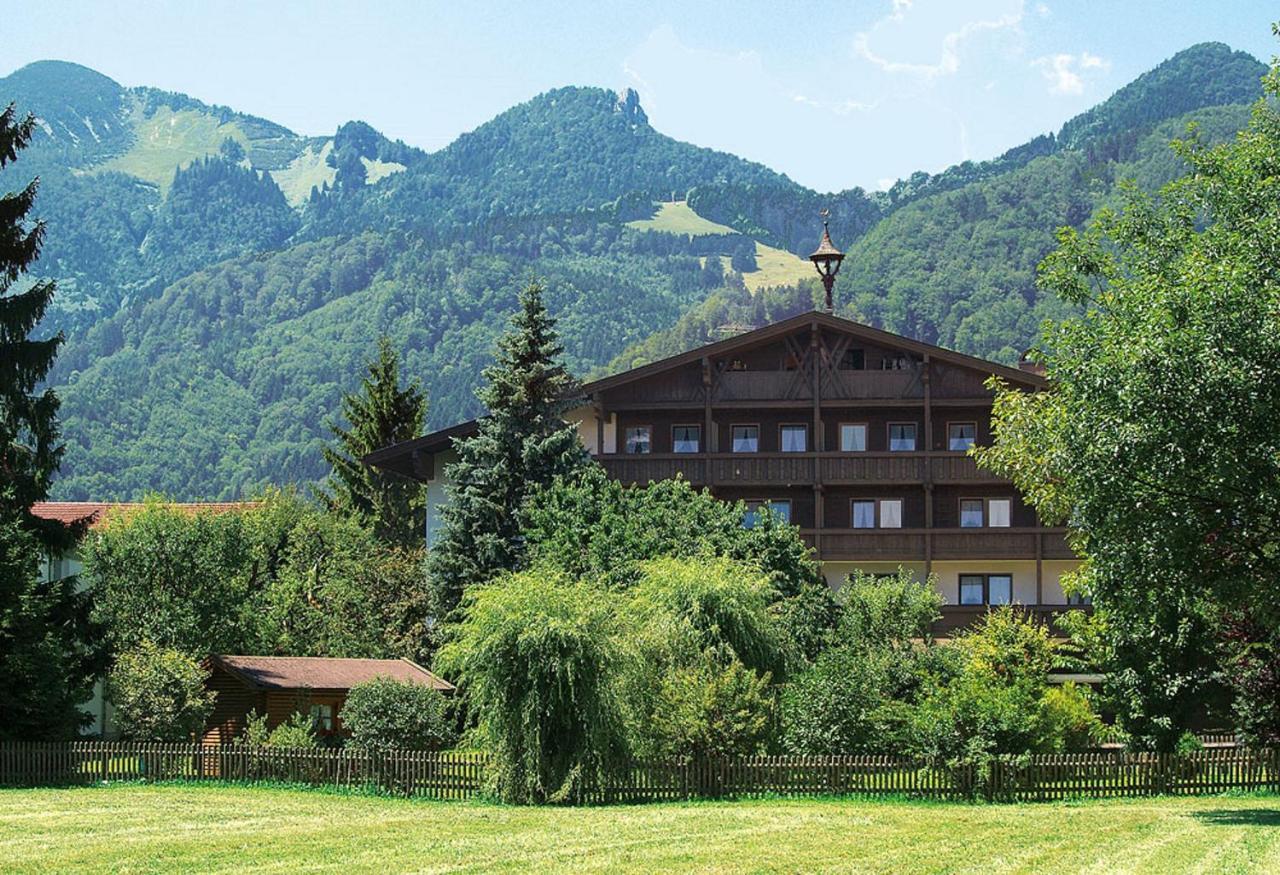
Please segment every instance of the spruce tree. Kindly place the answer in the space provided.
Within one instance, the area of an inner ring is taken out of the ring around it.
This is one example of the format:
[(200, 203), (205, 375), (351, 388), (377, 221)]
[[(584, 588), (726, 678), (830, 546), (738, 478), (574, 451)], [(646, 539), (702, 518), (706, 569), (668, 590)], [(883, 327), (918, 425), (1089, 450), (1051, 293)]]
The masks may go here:
[[(87, 596), (77, 592), (74, 578), (44, 581), (39, 569), (44, 556), (57, 556), (74, 546), (74, 533), (58, 524), (36, 518), (31, 512), (32, 504), (45, 499), (63, 451), (57, 422), (58, 400), (52, 389), (40, 389), (62, 341), (61, 334), (35, 341), (29, 337), (45, 314), (56, 288), (51, 281), (19, 282), (39, 254), (45, 227), (28, 219), (39, 182), (34, 179), (21, 190), (0, 195), (0, 581), (0, 701), (5, 705), (5, 719), (0, 724), (0, 737), (42, 739), (73, 736), (89, 718), (76, 707), (88, 698), (99, 660), (91, 647)], [(18, 121), (12, 104), (0, 114), (0, 170), (13, 162), (31, 138), (35, 121), (32, 115)]]
[(534, 281), (520, 293), (518, 311), (498, 344), (497, 360), (483, 372), (484, 382), (476, 394), (488, 412), (478, 420), (476, 435), (455, 442), (460, 459), (446, 468), (446, 502), (441, 511), (441, 531), (428, 556), (428, 572), (439, 616), (448, 618), (468, 586), (485, 583), (501, 572), (518, 568), (523, 557), (521, 513), (526, 498), (538, 488), (584, 465), (587, 457), (575, 430), (563, 417), (574, 401), (575, 382), (560, 360), (563, 352), (552, 319), (546, 311), (541, 285)]
[(374, 450), (419, 436), (425, 422), (427, 403), (416, 380), (402, 387), (398, 357), (389, 338), (382, 336), (378, 342), (378, 358), (368, 364), (368, 372), (357, 392), (344, 394), (341, 411), (351, 428), (345, 429), (331, 422), (329, 426), (336, 439), (336, 446), (324, 448), (323, 456), (333, 469), (321, 497), (331, 509), (356, 517), (381, 540), (398, 546), (413, 547), (421, 545), (424, 529), (425, 497), (422, 485), (406, 478), (365, 465), (360, 459)]

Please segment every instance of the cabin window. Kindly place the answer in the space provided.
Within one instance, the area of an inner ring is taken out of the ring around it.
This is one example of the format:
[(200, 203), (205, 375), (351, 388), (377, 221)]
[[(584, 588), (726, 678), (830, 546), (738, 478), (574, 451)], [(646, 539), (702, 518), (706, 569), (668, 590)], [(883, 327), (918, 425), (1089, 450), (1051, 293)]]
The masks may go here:
[(754, 453), (759, 451), (759, 427), (755, 425), (735, 425), (731, 427), (732, 453)]
[(881, 361), (882, 370), (892, 370), (896, 371), (903, 370), (910, 370), (911, 366), (910, 359), (904, 355), (885, 355)]
[(701, 425), (675, 425), (673, 429), (673, 453), (699, 453), (701, 448)]
[(748, 369), (744, 361), (740, 359), (732, 359), (728, 366), (728, 370), (733, 371), (744, 371)]
[(326, 732), (330, 732), (333, 728), (333, 719), (332, 706), (328, 704), (314, 704), (310, 706), (310, 714), (313, 724), (317, 731)]
[(866, 452), (867, 434), (867, 425), (859, 423), (841, 423), (840, 428), (840, 448), (842, 452)]
[(966, 528), (981, 528), (984, 524), (984, 503), (982, 499), (961, 499), (960, 504), (960, 526)]
[(1005, 574), (994, 574), (987, 577), (988, 604), (995, 605), (1007, 605), (1012, 603), (1012, 576)]
[(746, 509), (743, 520), (743, 528), (753, 528), (760, 521), (762, 513), (770, 513), (781, 522), (790, 524), (792, 507), (790, 499), (753, 499), (745, 501)]
[(865, 351), (862, 349), (847, 349), (841, 358), (839, 365), (839, 369), (844, 370), (865, 370)]
[(976, 423), (968, 422), (961, 423), (950, 423), (948, 427), (948, 450), (953, 451), (966, 451), (975, 445), (976, 437)]
[(960, 574), (959, 579), (959, 587), (960, 605), (1008, 605), (1013, 603), (1012, 575), (1007, 574)]
[(962, 574), (959, 578), (959, 601), (961, 605), (982, 605), (985, 601), (985, 581), (983, 575), (966, 575)]
[(894, 451), (916, 451), (916, 423), (890, 423), (889, 428), (889, 450)]
[(1011, 527), (1011, 499), (1006, 498), (998, 499), (988, 499), (987, 505), (988, 517), (987, 523), (989, 527)]
[(851, 516), (853, 528), (866, 529), (875, 528), (875, 502), (871, 500), (864, 500), (854, 499), (852, 503)]
[(625, 428), (625, 452), (631, 454), (647, 454), (651, 452), (651, 427), (647, 426), (634, 426)]
[(902, 528), (902, 507), (903, 503), (901, 499), (887, 499), (879, 501), (880, 523), (880, 528)]
[(782, 452), (807, 452), (807, 426), (803, 424), (787, 424), (780, 426), (780, 444)]

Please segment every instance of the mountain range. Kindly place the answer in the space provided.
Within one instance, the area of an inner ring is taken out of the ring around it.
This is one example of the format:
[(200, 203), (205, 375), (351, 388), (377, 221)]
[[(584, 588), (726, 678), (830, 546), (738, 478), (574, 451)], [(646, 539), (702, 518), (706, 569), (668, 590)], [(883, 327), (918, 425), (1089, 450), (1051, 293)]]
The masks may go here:
[(1035, 266), (1052, 248), (1058, 226), (1078, 226), (1113, 199), (1122, 178), (1152, 190), (1182, 171), (1168, 144), (1195, 122), (1203, 139), (1220, 142), (1245, 124), (1266, 67), (1249, 55), (1210, 42), (1191, 47), (1143, 75), (1091, 110), (993, 160), (913, 175), (882, 192), (817, 193), (760, 164), (672, 139), (652, 128), (635, 92), (573, 87), (550, 91), (503, 113), (437, 152), (425, 153), (353, 120), (326, 137), (303, 137), (273, 122), (155, 88), (127, 88), (81, 65), (38, 61), (0, 80), (0, 99), (37, 114), (34, 143), (0, 177), (7, 191), (41, 176), (36, 211), (49, 230), (37, 273), (58, 279), (57, 299), (44, 327), (68, 336), (51, 380), (60, 392), (67, 451), (55, 494), (64, 499), (126, 499), (155, 490), (179, 499), (240, 497), (271, 483), (312, 483), (325, 474), (320, 453), (342, 392), (355, 386), (379, 334), (390, 334), (430, 398), (429, 427), (445, 426), (477, 412), (472, 390), (523, 283), (542, 277), (573, 368), (583, 376), (637, 364), (810, 308), (819, 290), (803, 257), (816, 243), (818, 210), (830, 209), (832, 234), (848, 254), (836, 288), (841, 313), (920, 339), (1003, 361), (1014, 361), (1044, 318), (1069, 312), (1035, 288)]

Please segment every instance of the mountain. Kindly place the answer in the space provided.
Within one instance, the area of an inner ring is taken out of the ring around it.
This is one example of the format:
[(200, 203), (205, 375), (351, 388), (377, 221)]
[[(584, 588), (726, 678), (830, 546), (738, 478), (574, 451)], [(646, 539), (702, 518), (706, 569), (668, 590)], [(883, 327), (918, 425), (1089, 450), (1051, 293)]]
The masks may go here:
[(303, 137), (269, 121), (152, 88), (127, 88), (74, 63), (39, 62), (0, 79), (0, 99), (34, 110), (42, 122), (33, 146), (0, 175), (0, 186), (15, 188), (35, 171), (43, 178), (37, 210), (50, 229), (39, 270), (59, 279), (58, 306), (45, 327), (69, 334), (55, 371), (68, 449), (56, 493), (63, 498), (127, 498), (157, 489), (179, 498), (235, 497), (270, 483), (313, 482), (324, 474), (319, 449), (342, 391), (354, 385), (379, 333), (390, 334), (430, 396), (429, 427), (442, 427), (476, 412), (472, 389), (527, 277), (544, 276), (571, 366), (580, 374), (628, 366), (811, 307), (817, 288), (802, 257), (813, 245), (817, 210), (831, 208), (833, 235), (850, 251), (836, 291), (845, 311), (886, 328), (1007, 361), (1030, 341), (1040, 318), (1061, 311), (1034, 289), (1034, 265), (1051, 247), (1056, 226), (1084, 222), (1128, 175), (1150, 188), (1178, 173), (1178, 161), (1164, 145), (1194, 118), (1210, 140), (1231, 135), (1260, 91), (1261, 63), (1221, 45), (1205, 44), (1182, 52), (1065, 126), (991, 160), (909, 177), (886, 192), (818, 194), (759, 164), (674, 140), (651, 127), (635, 93), (564, 87), (524, 102), (432, 154), (389, 140), (361, 121), (342, 125), (329, 137)]

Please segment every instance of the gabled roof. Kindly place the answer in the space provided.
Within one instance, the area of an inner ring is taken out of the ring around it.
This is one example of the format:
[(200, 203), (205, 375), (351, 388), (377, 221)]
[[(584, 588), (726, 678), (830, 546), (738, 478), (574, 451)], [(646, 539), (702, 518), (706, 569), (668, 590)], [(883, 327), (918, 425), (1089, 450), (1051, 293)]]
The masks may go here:
[[(778, 322), (585, 384), (581, 388), (581, 394), (587, 396), (673, 369), (761, 344), (816, 325), (859, 337), (871, 343), (902, 350), (997, 376), (1009, 381), (1037, 389), (1047, 388), (1048, 382), (1043, 376), (915, 340), (821, 311), (810, 311)], [(363, 463), (413, 477), (412, 458), (415, 454), (432, 454), (450, 448), (453, 438), (467, 435), (474, 431), (476, 420), (469, 420), (412, 440), (404, 441), (377, 450), (363, 457)]]
[(453, 691), (454, 686), (408, 659), (385, 659), (212, 655), (208, 661), (238, 677), (250, 687), (265, 690), (347, 690), (359, 683), (382, 677), (431, 687), (443, 691)]

